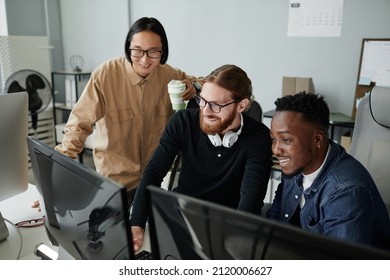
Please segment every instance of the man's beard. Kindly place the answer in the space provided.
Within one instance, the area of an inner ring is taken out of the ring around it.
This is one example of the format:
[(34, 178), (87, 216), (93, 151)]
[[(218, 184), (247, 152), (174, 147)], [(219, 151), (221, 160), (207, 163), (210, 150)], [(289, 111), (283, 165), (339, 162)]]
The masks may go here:
[(236, 110), (233, 110), (224, 121), (221, 121), (221, 119), (217, 117), (219, 121), (216, 124), (212, 125), (207, 124), (205, 120), (205, 117), (200, 110), (199, 114), (200, 122), (200, 127), (201, 129), (204, 133), (212, 135), (219, 134), (226, 130), (232, 123), (235, 118), (236, 114)]

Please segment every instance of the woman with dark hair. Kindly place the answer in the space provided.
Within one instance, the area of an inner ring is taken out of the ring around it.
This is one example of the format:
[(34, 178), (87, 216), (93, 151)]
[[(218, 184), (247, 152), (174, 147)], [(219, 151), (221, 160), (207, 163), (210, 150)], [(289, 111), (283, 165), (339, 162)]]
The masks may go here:
[(139, 182), (142, 173), (158, 144), (161, 135), (169, 119), (174, 114), (166, 85), (172, 80), (182, 80), (186, 85), (186, 90), (181, 97), (187, 101), (196, 95), (196, 89), (191, 82), (202, 81), (178, 69), (166, 64), (169, 52), (168, 42), (164, 28), (156, 18), (143, 17), (136, 21), (131, 27), (127, 35), (125, 43), (125, 56), (114, 58), (105, 62), (94, 70), (79, 100), (70, 115), (65, 129), (65, 133), (62, 143), (55, 149), (72, 158), (77, 158), (78, 154), (82, 152), (87, 137), (95, 130), (93, 154), (96, 170), (101, 174), (118, 182), (127, 188), (130, 201)]

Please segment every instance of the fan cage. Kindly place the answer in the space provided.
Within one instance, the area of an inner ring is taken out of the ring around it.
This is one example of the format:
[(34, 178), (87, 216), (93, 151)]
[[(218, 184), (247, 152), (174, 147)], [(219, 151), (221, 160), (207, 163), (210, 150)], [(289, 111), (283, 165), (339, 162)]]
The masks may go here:
[[(6, 94), (11, 94), (13, 93), (8, 91), (13, 90), (13, 92), (20, 91), (27, 91), (28, 86), (26, 82), (28, 77), (32, 77), (29, 75), (36, 75), (42, 80), (44, 84), (44, 88), (35, 88), (39, 96), (42, 101), (42, 106), (36, 111), (38, 114), (44, 111), (49, 105), (51, 101), (52, 97), (52, 93), (51, 84), (45, 76), (39, 72), (31, 69), (22, 69), (11, 74), (7, 79), (4, 88), (3, 92)], [(16, 85), (16, 82), (18, 90), (9, 88)]]

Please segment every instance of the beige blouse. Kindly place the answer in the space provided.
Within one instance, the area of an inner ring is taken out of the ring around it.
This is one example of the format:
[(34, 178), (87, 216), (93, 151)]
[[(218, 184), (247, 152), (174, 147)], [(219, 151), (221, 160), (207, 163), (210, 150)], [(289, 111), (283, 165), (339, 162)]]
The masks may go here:
[(94, 146), (93, 151), (94, 163), (98, 172), (118, 182), (131, 190), (137, 187), (142, 173), (158, 144), (161, 135), (169, 119), (174, 112), (172, 108), (167, 89), (167, 85), (171, 79), (181, 80), (186, 79), (195, 82), (195, 77), (186, 75), (185, 73), (166, 64), (157, 66), (145, 79), (135, 73), (130, 63), (123, 56), (105, 62), (94, 71), (79, 100), (70, 115), (65, 128), (65, 134), (62, 142), (55, 149), (75, 159), (83, 149), (86, 138), (95, 130)]

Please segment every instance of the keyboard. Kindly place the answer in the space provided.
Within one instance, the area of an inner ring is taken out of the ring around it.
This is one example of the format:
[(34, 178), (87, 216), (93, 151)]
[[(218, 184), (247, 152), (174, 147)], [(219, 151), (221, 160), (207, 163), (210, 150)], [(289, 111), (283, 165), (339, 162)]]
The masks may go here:
[(134, 260), (153, 260), (152, 253), (144, 250), (140, 252), (136, 254), (135, 254), (134, 258), (136, 259)]

